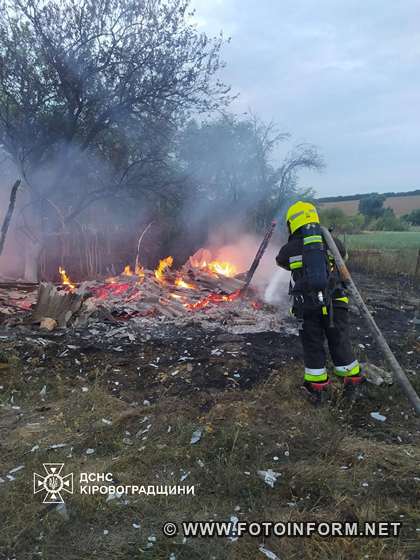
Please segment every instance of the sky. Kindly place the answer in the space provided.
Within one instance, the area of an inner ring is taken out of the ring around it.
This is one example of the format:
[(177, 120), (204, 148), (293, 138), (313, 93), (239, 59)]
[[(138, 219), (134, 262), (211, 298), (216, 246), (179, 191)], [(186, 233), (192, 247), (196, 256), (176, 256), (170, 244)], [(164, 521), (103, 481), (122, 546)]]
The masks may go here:
[(251, 110), (266, 121), (274, 121), (281, 130), (290, 132), (295, 143), (308, 142), (316, 145), (326, 161), (326, 168), (321, 174), (304, 172), (301, 177), (301, 186), (314, 188), (320, 196), (373, 192), (408, 191), (420, 188), (420, 0), (404, 0), (400, 2), (385, 0), (192, 0), (192, 6), (196, 9), (195, 22), (199, 29), (211, 35), (222, 33), (232, 41), (223, 48), (223, 58), (227, 65), (221, 76), (239, 96), (230, 109), (239, 114)]

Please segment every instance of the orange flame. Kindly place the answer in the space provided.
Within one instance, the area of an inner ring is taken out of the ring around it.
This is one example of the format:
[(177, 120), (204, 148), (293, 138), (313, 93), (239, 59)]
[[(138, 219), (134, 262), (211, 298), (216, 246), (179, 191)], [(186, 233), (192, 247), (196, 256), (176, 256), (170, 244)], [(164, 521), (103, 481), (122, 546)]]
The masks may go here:
[(171, 267), (173, 263), (173, 258), (172, 256), (168, 256), (167, 258), (160, 260), (159, 264), (155, 271), (155, 275), (156, 279), (160, 282), (164, 282), (164, 276), (165, 270)]
[(236, 266), (231, 263), (226, 261), (212, 260), (212, 256), (210, 251), (206, 249), (201, 249), (194, 254), (190, 257), (189, 262), (192, 267), (199, 269), (211, 274), (216, 274), (224, 276), (231, 277), (235, 276), (238, 272)]
[(65, 269), (60, 266), (59, 269), (59, 273), (61, 277), (61, 281), (62, 285), (68, 286), (72, 290), (76, 288), (76, 287), (72, 282), (70, 278), (67, 274), (65, 270)]
[(144, 277), (145, 275), (143, 267), (139, 264), (136, 264), (135, 270), (135, 274), (140, 277)]
[[(121, 276), (136, 276), (140, 278), (144, 278), (145, 275), (143, 267), (139, 264), (137, 264), (134, 273), (130, 265), (126, 265), (121, 273)], [(109, 277), (105, 279), (105, 282), (109, 284), (115, 284), (119, 282), (119, 276), (115, 276), (117, 277)]]
[(207, 268), (211, 271), (217, 274), (229, 277), (233, 277), (237, 274), (237, 270), (235, 266), (228, 262), (216, 261), (212, 261), (207, 264)]
[(195, 310), (202, 309), (212, 303), (217, 303), (233, 301), (237, 299), (241, 296), (241, 290), (239, 289), (234, 292), (228, 295), (215, 294), (211, 294), (202, 299), (197, 302), (189, 304), (184, 304), (185, 307), (191, 310)]
[(175, 284), (177, 287), (189, 289), (195, 289), (195, 286), (192, 284), (188, 283), (183, 279), (181, 277), (177, 277), (175, 281)]

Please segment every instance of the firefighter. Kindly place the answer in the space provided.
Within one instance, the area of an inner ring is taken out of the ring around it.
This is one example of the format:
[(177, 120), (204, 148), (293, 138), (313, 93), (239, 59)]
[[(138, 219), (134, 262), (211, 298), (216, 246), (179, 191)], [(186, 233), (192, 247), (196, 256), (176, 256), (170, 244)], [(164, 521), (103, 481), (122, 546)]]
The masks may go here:
[[(354, 396), (356, 387), (364, 381), (359, 363), (355, 357), (350, 343), (348, 311), (349, 298), (344, 285), (340, 280), (333, 258), (329, 253), (323, 238), (317, 209), (310, 203), (299, 201), (290, 207), (286, 216), (287, 225), (290, 235), (287, 243), (281, 248), (275, 260), (279, 266), (292, 272), (289, 293), (293, 299), (292, 314), (298, 319), (299, 333), (303, 348), (305, 370), (303, 388), (313, 402), (317, 403), (323, 401), (330, 381), (326, 367), (326, 354), (324, 343), (326, 337), (333, 364), (335, 375), (343, 379), (345, 391), (348, 395)], [(346, 258), (346, 252), (342, 242), (335, 240), (342, 257)]]

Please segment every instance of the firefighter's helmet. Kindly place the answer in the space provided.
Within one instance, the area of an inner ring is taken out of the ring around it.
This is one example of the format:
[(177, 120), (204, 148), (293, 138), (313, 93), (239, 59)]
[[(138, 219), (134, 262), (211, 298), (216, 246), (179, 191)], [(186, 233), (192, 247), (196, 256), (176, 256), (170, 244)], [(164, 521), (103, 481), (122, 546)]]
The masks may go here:
[(286, 219), (289, 229), (290, 233), (294, 233), (300, 228), (308, 224), (313, 223), (320, 223), (319, 217), (316, 209), (313, 204), (301, 201), (298, 201), (289, 208), (287, 212)]

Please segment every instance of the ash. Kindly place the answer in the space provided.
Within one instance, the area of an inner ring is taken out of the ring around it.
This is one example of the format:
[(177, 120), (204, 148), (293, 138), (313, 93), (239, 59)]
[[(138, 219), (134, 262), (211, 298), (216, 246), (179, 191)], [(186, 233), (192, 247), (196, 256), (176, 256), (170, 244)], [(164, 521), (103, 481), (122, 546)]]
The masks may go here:
[(116, 342), (133, 343), (137, 341), (159, 336), (165, 338), (171, 331), (194, 328), (236, 334), (271, 332), (296, 335), (295, 325), (288, 317), (284, 306), (266, 304), (255, 289), (251, 287), (244, 292), (244, 280), (184, 267), (181, 273), (166, 270), (160, 276), (151, 271), (142, 270), (141, 275), (125, 274), (103, 281), (85, 281), (77, 287), (71, 284), (57, 287), (50, 284), (41, 284), (38, 290), (36, 286), (16, 285), (15, 289), (0, 289), (0, 310), (3, 327), (29, 333), (54, 331), (73, 330), (88, 336), (99, 337), (108, 345)]

